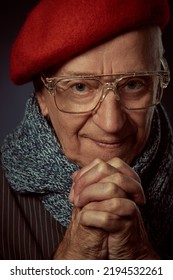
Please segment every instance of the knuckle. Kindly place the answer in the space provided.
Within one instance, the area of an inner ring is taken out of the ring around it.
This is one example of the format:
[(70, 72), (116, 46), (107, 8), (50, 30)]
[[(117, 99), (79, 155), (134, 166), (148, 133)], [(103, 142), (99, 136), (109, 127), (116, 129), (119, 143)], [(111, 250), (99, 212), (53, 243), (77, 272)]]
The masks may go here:
[(107, 212), (108, 213), (104, 213), (106, 214), (102, 216), (102, 227), (106, 229), (106, 228), (108, 229), (112, 227), (112, 225), (116, 222), (114, 221), (118, 219), (117, 218), (114, 214)]
[(114, 199), (109, 200), (109, 211), (113, 213), (116, 213), (121, 207), (121, 200), (117, 198), (112, 198)]
[(93, 163), (96, 165), (102, 163), (104, 161), (99, 158), (95, 158), (97, 159), (94, 159)]
[(114, 198), (109, 201), (109, 211), (115, 215), (118, 214), (116, 215), (124, 216), (133, 217), (137, 215), (139, 211), (137, 206), (136, 205), (132, 200), (118, 198)]
[(124, 178), (122, 174), (118, 172), (114, 174), (114, 183), (119, 186), (122, 186), (124, 183)]
[(95, 172), (98, 174), (107, 175), (107, 174), (109, 170), (109, 164), (106, 162), (102, 160), (97, 158), (96, 160), (95, 158)]
[(118, 169), (119, 168), (121, 168), (124, 164), (124, 162), (119, 158), (118, 157), (114, 157), (111, 161), (111, 163), (114, 167)]
[(99, 169), (97, 170), (101, 172), (104, 171), (106, 167), (107, 169), (107, 164), (106, 163), (102, 161), (102, 162), (99, 163), (97, 167)]
[(88, 215), (87, 211), (83, 210), (80, 212), (79, 218), (79, 222), (84, 225), (88, 225)]
[(112, 197), (116, 196), (116, 195), (118, 191), (118, 187), (115, 183), (109, 182), (107, 183), (106, 184), (106, 190), (110, 197)]
[(140, 212), (139, 209), (134, 201), (131, 201), (131, 216), (137, 216), (139, 213)]
[(123, 162), (120, 158), (116, 157), (115, 160), (116, 165), (120, 167), (123, 165)]
[(133, 217), (137, 216), (138, 212), (138, 208), (135, 202), (131, 200), (128, 200), (128, 203), (126, 204), (125, 211), (126, 216)]

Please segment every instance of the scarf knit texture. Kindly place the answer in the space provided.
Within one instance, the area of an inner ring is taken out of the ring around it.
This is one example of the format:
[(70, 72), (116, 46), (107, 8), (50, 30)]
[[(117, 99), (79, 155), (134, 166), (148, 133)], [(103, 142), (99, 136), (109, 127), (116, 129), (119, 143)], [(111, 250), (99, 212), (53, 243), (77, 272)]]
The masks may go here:
[[(69, 161), (64, 154), (52, 128), (48, 120), (41, 115), (37, 101), (34, 94), (27, 100), (25, 115), (20, 125), (10, 134), (6, 138), (1, 149), (2, 157), (2, 165), (7, 179), (11, 186), (16, 192), (24, 194), (35, 193), (33, 194), (38, 195), (45, 207), (56, 220), (66, 227), (69, 223), (71, 218), (72, 206), (68, 200), (68, 196), (72, 183), (72, 173), (80, 168), (74, 163)], [(152, 244), (159, 250), (163, 251), (164, 243), (169, 235), (173, 221), (173, 139), (171, 127), (168, 119), (163, 107), (160, 104), (156, 109), (154, 115), (150, 135), (143, 151), (140, 156), (137, 157), (132, 164), (132, 168), (137, 172), (141, 179), (147, 203), (141, 210), (145, 226)]]

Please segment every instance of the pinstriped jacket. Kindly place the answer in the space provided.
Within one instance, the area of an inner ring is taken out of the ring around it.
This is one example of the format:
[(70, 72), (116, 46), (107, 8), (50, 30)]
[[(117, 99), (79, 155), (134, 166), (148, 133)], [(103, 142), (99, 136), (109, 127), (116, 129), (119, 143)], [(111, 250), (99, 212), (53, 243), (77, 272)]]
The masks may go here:
[(9, 185), (3, 173), (2, 167), (0, 169), (0, 259), (9, 260), (13, 260), (46, 259), (50, 259), (55, 249), (63, 238), (66, 229), (56, 221), (49, 213), (36, 195), (27, 195), (15, 193)]
[[(51, 259), (55, 249), (63, 238), (66, 229), (55, 220), (49, 213), (36, 195), (27, 195), (16, 193), (10, 186), (5, 177), (1, 167), (0, 168), (0, 259), (9, 260), (28, 260)], [(172, 236), (173, 228), (165, 246), (167, 254), (163, 253), (163, 259), (173, 259), (173, 253)]]

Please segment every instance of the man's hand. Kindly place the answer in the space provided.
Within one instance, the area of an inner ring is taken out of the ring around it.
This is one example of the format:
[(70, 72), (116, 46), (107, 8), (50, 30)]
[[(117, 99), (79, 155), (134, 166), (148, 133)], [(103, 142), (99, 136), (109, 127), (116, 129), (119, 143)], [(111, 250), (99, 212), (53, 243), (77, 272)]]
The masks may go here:
[(93, 260), (106, 259), (108, 253), (107, 248), (108, 233), (100, 229), (89, 227), (82, 225), (80, 220), (81, 212), (80, 208), (74, 207), (72, 214), (72, 219), (66, 231), (64, 238), (56, 251), (54, 255), (54, 259), (69, 260), (77, 260), (75, 259), (84, 260)]
[(61, 252), (58, 258), (81, 259), (144, 259), (155, 258), (155, 253), (151, 250), (138, 206), (145, 204), (145, 198), (138, 175), (124, 162), (118, 158), (114, 158), (106, 162), (97, 159), (89, 165), (76, 172), (73, 176), (73, 186), (69, 196), (70, 200), (74, 205), (72, 219), (65, 236), (57, 252)]

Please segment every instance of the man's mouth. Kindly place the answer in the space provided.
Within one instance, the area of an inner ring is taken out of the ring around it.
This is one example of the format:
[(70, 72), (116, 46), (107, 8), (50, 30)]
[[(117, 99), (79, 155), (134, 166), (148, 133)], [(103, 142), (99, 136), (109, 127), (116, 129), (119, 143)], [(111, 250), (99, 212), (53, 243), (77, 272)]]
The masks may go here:
[(126, 137), (122, 139), (115, 139), (117, 140), (113, 139), (112, 140), (108, 139), (110, 140), (104, 139), (98, 139), (87, 137), (90, 141), (94, 142), (97, 146), (105, 148), (113, 149), (118, 148), (123, 145), (126, 140), (127, 137)]

